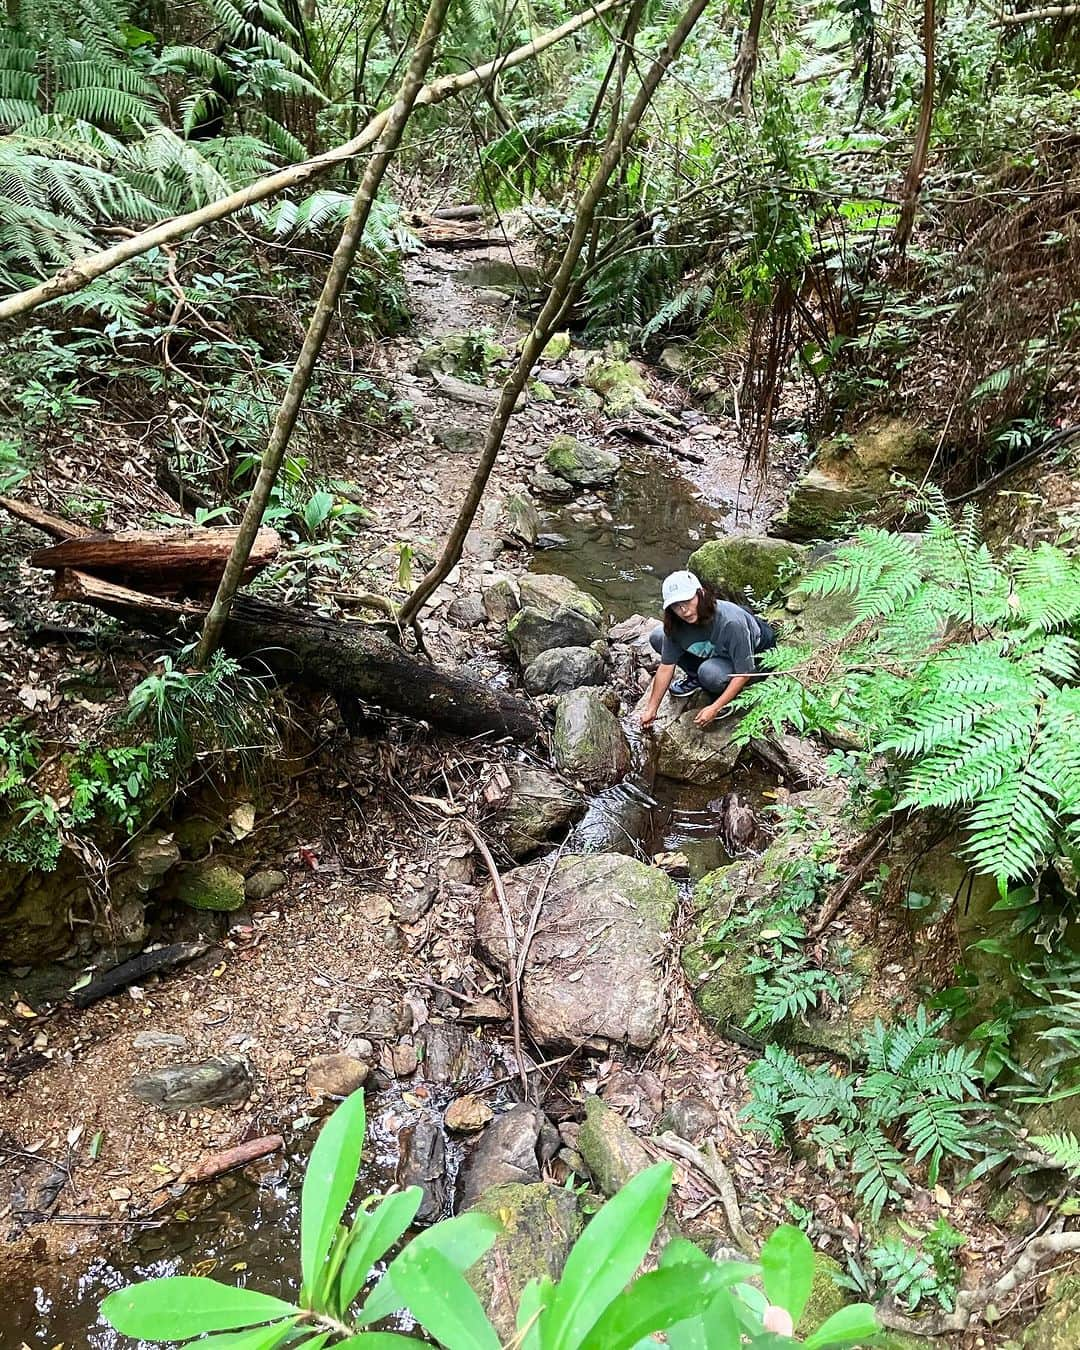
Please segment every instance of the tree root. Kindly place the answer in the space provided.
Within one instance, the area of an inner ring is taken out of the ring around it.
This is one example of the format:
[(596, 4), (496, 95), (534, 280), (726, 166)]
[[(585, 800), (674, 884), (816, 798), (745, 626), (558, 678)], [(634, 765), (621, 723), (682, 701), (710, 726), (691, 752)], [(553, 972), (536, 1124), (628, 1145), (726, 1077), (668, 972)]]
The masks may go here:
[(752, 1259), (756, 1259), (758, 1249), (744, 1227), (738, 1196), (730, 1172), (718, 1156), (714, 1147), (710, 1145), (707, 1154), (669, 1130), (661, 1135), (651, 1137), (650, 1141), (658, 1148), (689, 1164), (713, 1187), (720, 1199), (732, 1237), (742, 1252)]

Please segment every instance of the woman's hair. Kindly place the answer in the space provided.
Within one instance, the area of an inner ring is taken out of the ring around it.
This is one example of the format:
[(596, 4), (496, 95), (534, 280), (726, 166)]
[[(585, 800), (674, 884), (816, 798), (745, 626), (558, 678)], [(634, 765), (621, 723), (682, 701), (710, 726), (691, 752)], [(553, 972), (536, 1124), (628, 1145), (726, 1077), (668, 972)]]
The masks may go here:
[[(697, 592), (698, 602), (698, 623), (711, 623), (715, 616), (716, 594), (712, 587), (702, 582)], [(663, 626), (665, 634), (673, 636), (673, 624), (677, 616), (673, 613), (673, 607), (669, 606), (663, 611)]]

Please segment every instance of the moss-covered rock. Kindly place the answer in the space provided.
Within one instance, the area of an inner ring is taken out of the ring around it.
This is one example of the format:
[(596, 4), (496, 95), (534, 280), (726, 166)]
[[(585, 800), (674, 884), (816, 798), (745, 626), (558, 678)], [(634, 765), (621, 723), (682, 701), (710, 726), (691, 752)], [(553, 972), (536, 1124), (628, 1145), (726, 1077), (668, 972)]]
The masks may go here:
[(598, 487), (610, 484), (618, 473), (621, 463), (619, 456), (613, 451), (589, 445), (569, 435), (561, 434), (554, 438), (545, 456), (544, 463), (549, 471), (573, 485), (583, 487)]
[(1022, 1336), (1021, 1344), (1025, 1350), (1075, 1350), (1080, 1344), (1080, 1276), (1070, 1274), (1052, 1278), (1049, 1283), (1047, 1305)]
[(808, 1302), (796, 1330), (799, 1335), (806, 1336), (850, 1301), (850, 1297), (837, 1283), (837, 1278), (842, 1272), (842, 1267), (835, 1259), (822, 1252), (815, 1252), (815, 1273)]
[(578, 1150), (587, 1167), (595, 1185), (606, 1196), (613, 1196), (635, 1176), (650, 1166), (652, 1160), (642, 1144), (619, 1114), (594, 1095), (586, 1098), (586, 1118), (578, 1137)]
[(465, 1274), (487, 1311), (502, 1342), (509, 1344), (514, 1338), (516, 1309), (525, 1286), (534, 1279), (558, 1280), (572, 1245), (583, 1230), (583, 1219), (575, 1193), (542, 1181), (530, 1184), (507, 1183), (486, 1189), (471, 1208), (495, 1218), (502, 1228), (491, 1248)]
[(723, 538), (706, 542), (689, 557), (688, 568), (712, 587), (741, 592), (749, 590), (758, 600), (776, 590), (783, 581), (804, 564), (808, 552), (804, 547), (789, 541), (765, 537), (748, 536), (737, 538)]
[(242, 874), (234, 868), (219, 862), (206, 861), (194, 864), (183, 872), (179, 878), (176, 890), (177, 898), (193, 908), (207, 910), (229, 912), (239, 909), (245, 901), (245, 880)]
[(544, 573), (525, 574), (519, 580), (521, 603), (535, 608), (548, 615), (552, 615), (562, 610), (570, 610), (583, 616), (599, 627), (603, 620), (603, 607), (600, 602), (579, 587), (568, 578), (555, 574)]
[(643, 375), (629, 362), (614, 352), (591, 364), (586, 374), (585, 385), (601, 397), (608, 412), (614, 416), (621, 416), (639, 407), (642, 402), (646, 402), (646, 386)]
[(505, 347), (489, 338), (485, 333), (447, 334), (425, 347), (416, 360), (415, 367), (418, 373), (427, 374), (438, 372), (477, 382), (483, 382), (490, 364), (506, 359), (509, 354)]
[(548, 769), (512, 764), (507, 766), (511, 794), (508, 804), (500, 813), (496, 829), (502, 843), (513, 858), (520, 859), (534, 852), (566, 826), (584, 809), (584, 802), (578, 793), (560, 777)]
[(564, 359), (569, 353), (571, 349), (571, 339), (568, 332), (562, 331), (552, 335), (545, 347), (542, 354), (542, 360), (556, 362)]
[(556, 764), (563, 773), (592, 787), (607, 787), (622, 778), (629, 768), (630, 756), (627, 740), (617, 719), (604, 704), (594, 687), (581, 687), (563, 695), (558, 700), (552, 744)]
[(935, 438), (925, 429), (907, 419), (887, 417), (872, 419), (857, 429), (825, 441), (818, 449), (813, 465), (794, 486), (784, 511), (770, 523), (770, 531), (790, 540), (832, 539), (845, 532), (852, 518), (880, 504), (885, 495), (894, 491), (890, 479), (895, 471), (907, 478), (919, 478), (927, 469)]

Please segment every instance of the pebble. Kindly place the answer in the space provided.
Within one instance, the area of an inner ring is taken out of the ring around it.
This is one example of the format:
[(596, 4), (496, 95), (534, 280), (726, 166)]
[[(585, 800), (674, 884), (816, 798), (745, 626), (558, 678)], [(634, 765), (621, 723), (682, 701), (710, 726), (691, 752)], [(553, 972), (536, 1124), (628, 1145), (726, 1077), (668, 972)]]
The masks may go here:
[(415, 1073), (419, 1062), (415, 1046), (406, 1044), (399, 1044), (391, 1048), (391, 1062), (394, 1075), (400, 1078), (408, 1077)]
[(493, 1118), (493, 1111), (483, 1100), (474, 1095), (470, 1094), (455, 1100), (447, 1107), (444, 1118), (444, 1123), (447, 1130), (457, 1132), (473, 1132), (481, 1129)]
[(133, 1049), (148, 1049), (165, 1048), (176, 1049), (183, 1048), (187, 1043), (186, 1037), (182, 1034), (151, 1031), (142, 1031), (133, 1039)]
[(363, 1086), (369, 1076), (369, 1066), (361, 1060), (344, 1053), (333, 1053), (318, 1056), (308, 1064), (306, 1072), (306, 1086), (310, 1096), (346, 1097)]

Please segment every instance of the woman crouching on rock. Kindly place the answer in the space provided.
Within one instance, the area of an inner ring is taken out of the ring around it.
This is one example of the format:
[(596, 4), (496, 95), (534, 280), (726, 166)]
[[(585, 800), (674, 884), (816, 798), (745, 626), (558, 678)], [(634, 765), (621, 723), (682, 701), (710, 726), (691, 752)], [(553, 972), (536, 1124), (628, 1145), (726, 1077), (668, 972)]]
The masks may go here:
[[(639, 722), (644, 729), (655, 721), (661, 702), (669, 691), (673, 697), (686, 697), (702, 690), (717, 697), (695, 715), (695, 724), (703, 729), (724, 713), (757, 671), (755, 655), (776, 646), (776, 637), (770, 625), (737, 604), (720, 599), (691, 572), (683, 571), (668, 575), (663, 584), (663, 623), (650, 634), (651, 646), (660, 654), (661, 664), (654, 677)], [(684, 673), (674, 681), (677, 666)]]

